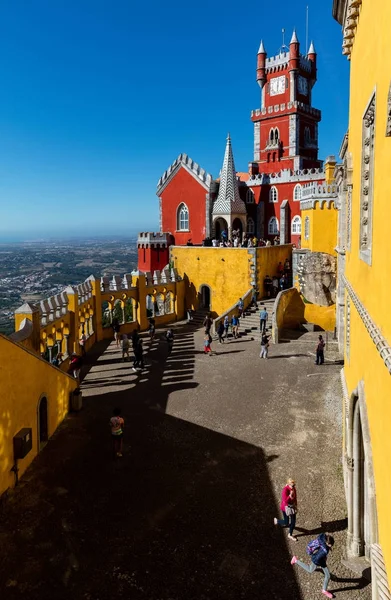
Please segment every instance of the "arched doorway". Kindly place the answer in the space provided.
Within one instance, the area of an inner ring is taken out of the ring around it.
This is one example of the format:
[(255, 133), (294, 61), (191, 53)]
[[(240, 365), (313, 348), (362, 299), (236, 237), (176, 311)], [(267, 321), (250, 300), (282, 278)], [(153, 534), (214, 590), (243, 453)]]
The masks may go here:
[(210, 287), (207, 285), (202, 285), (200, 288), (200, 300), (201, 308), (203, 308), (207, 310), (210, 310), (211, 295)]
[(48, 440), (48, 404), (47, 399), (44, 395), (39, 401), (38, 410), (38, 443), (39, 451), (45, 445)]
[(215, 234), (215, 238), (219, 240), (220, 240), (222, 235), (223, 231), (226, 231), (228, 235), (228, 226), (227, 222), (224, 218), (220, 217), (220, 218), (216, 219), (214, 223)]
[(351, 397), (350, 402), (348, 424), (348, 439), (347, 456), (348, 478), (347, 494), (348, 500), (348, 555), (357, 558), (361, 557), (370, 560), (372, 543), (378, 543), (377, 513), (375, 487), (369, 426), (363, 390), (359, 385), (360, 393), (356, 391)]
[(241, 241), (243, 234), (243, 224), (240, 218), (235, 218), (232, 224), (232, 231), (239, 231), (239, 238)]

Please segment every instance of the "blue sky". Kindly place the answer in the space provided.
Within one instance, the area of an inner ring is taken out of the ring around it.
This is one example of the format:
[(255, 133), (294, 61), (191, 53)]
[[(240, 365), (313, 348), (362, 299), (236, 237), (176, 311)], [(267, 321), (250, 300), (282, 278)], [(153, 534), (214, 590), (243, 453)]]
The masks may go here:
[(158, 226), (158, 200), (155, 194), (157, 180), (179, 153), (185, 152), (216, 177), (223, 159), (226, 134), (230, 130), (237, 170), (246, 170), (253, 152), (253, 131), (249, 116), (252, 109), (259, 107), (260, 95), (255, 79), (256, 52), (262, 37), (269, 55), (276, 54), (281, 43), (281, 28), (286, 28), (288, 42), (295, 25), (304, 51), (305, 41), (305, 6), (309, 5), (310, 38), (314, 39), (318, 57), (318, 82), (314, 88), (313, 103), (323, 114), (320, 130), (320, 157), (337, 153), (347, 126), (349, 62), (341, 55), (341, 30), (331, 16), (332, 0), (281, 0), (276, 4), (262, 1), (200, 0), (196, 3), (158, 0), (139, 2), (131, 0), (2, 0), (0, 10), (0, 239), (8, 234), (65, 236), (72, 233), (125, 233), (140, 229), (155, 230)]

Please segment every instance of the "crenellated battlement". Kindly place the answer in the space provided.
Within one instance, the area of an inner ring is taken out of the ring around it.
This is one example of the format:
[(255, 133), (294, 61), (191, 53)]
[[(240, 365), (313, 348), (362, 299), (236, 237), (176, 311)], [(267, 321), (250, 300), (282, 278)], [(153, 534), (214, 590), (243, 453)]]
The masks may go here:
[(138, 248), (159, 246), (162, 247), (168, 247), (171, 242), (171, 235), (168, 233), (141, 232), (140, 232), (138, 235), (137, 244)]
[(316, 181), (323, 180), (325, 179), (325, 172), (324, 168), (312, 168), (310, 169), (302, 169), (293, 171), (289, 169), (284, 169), (276, 173), (266, 174), (268, 173), (262, 173), (250, 175), (249, 179), (245, 183), (247, 186), (252, 187), (260, 185), (274, 185), (284, 183), (293, 183), (300, 182), (304, 179)]
[(291, 101), (287, 103), (276, 104), (272, 106), (256, 109), (251, 111), (251, 118), (256, 119), (257, 117), (284, 112), (287, 110), (293, 110), (297, 109), (307, 114), (314, 116), (320, 120), (321, 118), (321, 111), (309, 105), (299, 101)]

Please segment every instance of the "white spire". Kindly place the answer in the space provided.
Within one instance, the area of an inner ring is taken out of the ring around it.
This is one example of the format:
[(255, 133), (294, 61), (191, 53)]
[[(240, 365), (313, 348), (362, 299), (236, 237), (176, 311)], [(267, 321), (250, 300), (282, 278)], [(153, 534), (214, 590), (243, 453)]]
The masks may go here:
[(313, 41), (311, 41), (310, 47), (308, 51), (308, 54), (316, 54), (315, 46), (314, 45)]
[(222, 214), (226, 215), (236, 213), (246, 213), (246, 208), (245, 204), (241, 199), (239, 193), (238, 184), (232, 151), (230, 134), (228, 134), (224, 158), (220, 179), (219, 193), (213, 208), (213, 214)]
[(258, 52), (258, 54), (262, 53), (266, 53), (266, 51), (264, 45), (263, 40), (261, 40), (260, 45)]
[(291, 44), (295, 43), (299, 43), (299, 41), (297, 37), (296, 30), (297, 29), (294, 29), (292, 37), (290, 43)]

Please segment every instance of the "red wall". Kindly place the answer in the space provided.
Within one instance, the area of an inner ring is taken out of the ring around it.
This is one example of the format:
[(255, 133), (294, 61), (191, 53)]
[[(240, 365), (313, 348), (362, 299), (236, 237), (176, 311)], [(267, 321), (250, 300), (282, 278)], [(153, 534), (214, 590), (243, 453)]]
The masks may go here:
[[(201, 244), (206, 235), (206, 197), (207, 191), (196, 178), (189, 174), (185, 168), (181, 167), (163, 191), (161, 195), (162, 201), (162, 231), (171, 233), (175, 239), (175, 244), (184, 246), (191, 237), (193, 244)], [(181, 203), (185, 203), (189, 211), (189, 232), (177, 232), (177, 209)]]
[(167, 247), (161, 248), (160, 246), (159, 250), (155, 247), (142, 247), (138, 246), (138, 269), (143, 272), (152, 272), (156, 270), (162, 270), (169, 262), (169, 250)]

